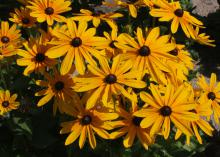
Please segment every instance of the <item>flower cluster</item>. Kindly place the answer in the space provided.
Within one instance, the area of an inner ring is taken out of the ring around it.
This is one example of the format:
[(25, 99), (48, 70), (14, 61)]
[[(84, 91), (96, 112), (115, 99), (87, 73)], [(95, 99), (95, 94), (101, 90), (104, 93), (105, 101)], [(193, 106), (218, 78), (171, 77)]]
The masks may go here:
[(0, 90), (0, 115), (3, 115), (8, 112), (12, 110), (13, 110), (17, 109), (20, 104), (20, 103), (16, 101), (17, 97), (17, 94), (15, 94), (11, 95), (9, 91), (7, 89), (6, 91)]
[[(104, 6), (128, 10), (133, 18), (138, 18), (138, 12), (139, 8), (145, 8), (153, 20), (153, 24), (139, 26), (129, 32), (123, 29), (120, 21), (125, 15), (116, 11), (107, 13), (96, 9), (92, 10), (81, 9), (79, 13), (71, 13), (69, 17), (62, 13), (70, 13), (72, 4), (70, 0), (22, 0), (23, 7), (16, 9), (9, 19), (14, 24), (10, 26), (8, 21), (2, 21), (0, 31), (0, 59), (16, 55), (17, 66), (25, 67), (23, 74), (30, 77), (36, 77), (32, 74), (39, 74), (42, 79), (37, 78), (35, 82), (39, 89), (34, 95), (42, 97), (36, 105), (40, 107), (48, 104), (49, 101), (53, 101), (53, 112), (55, 116), (57, 112), (71, 116), (72, 120), (61, 124), (61, 134), (69, 134), (64, 145), (68, 145), (79, 139), (79, 147), (83, 148), (87, 137), (92, 149), (96, 147), (96, 135), (104, 139), (112, 140), (124, 136), (123, 143), (126, 148), (131, 147), (136, 136), (146, 150), (150, 144), (156, 143), (156, 136), (162, 136), (167, 140), (173, 131), (176, 140), (184, 133), (188, 143), (194, 135), (202, 143), (200, 130), (211, 137), (213, 128), (209, 123), (210, 117), (214, 116), (214, 121), (219, 125), (220, 111), (220, 83), (217, 83), (216, 74), (211, 74), (210, 85), (203, 76), (199, 76), (196, 88), (188, 79), (189, 71), (194, 69), (195, 63), (184, 43), (178, 43), (176, 39), (177, 32), (183, 32), (185, 38), (208, 46), (215, 46), (206, 34), (200, 33), (204, 26), (202, 22), (183, 9), (179, 1), (155, 0), (122, 1), (116, 0), (112, 3), (103, 2)], [(16, 95), (10, 96), (10, 92), (0, 92), (0, 110), (2, 114), (18, 107), (19, 103), (15, 102)], [(165, 32), (161, 30), (160, 22), (167, 22), (170, 28)], [(106, 27), (102, 29), (103, 22)]]

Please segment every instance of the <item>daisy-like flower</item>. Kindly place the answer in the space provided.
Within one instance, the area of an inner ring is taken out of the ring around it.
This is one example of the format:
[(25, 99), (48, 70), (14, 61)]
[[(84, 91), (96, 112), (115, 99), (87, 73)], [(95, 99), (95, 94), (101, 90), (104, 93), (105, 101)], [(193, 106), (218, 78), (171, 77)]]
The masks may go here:
[(3, 115), (8, 112), (12, 110), (13, 110), (17, 109), (20, 104), (20, 103), (16, 101), (17, 97), (17, 94), (15, 94), (11, 95), (9, 90), (3, 91), (4, 90), (0, 90), (0, 115)]
[(151, 85), (150, 90), (151, 88), (152, 95), (148, 94), (149, 93), (141, 92), (140, 95), (141, 99), (145, 102), (144, 108), (134, 113), (135, 116), (140, 117), (144, 117), (144, 118), (139, 125), (143, 128), (147, 128), (151, 126), (150, 130), (150, 134), (151, 136), (157, 134), (155, 133), (161, 132), (166, 140), (169, 136), (170, 132), (171, 122), (186, 135), (192, 135), (192, 132), (190, 128), (182, 122), (182, 120), (193, 121), (197, 120), (199, 119), (198, 115), (189, 111), (195, 109), (195, 105), (194, 103), (189, 101), (189, 95), (190, 93), (188, 89), (185, 85), (179, 86), (179, 87), (175, 89), (171, 84), (168, 84), (164, 93), (164, 96), (161, 95), (161, 93), (155, 85)]
[[(145, 38), (143, 35), (143, 31), (139, 28), (137, 28), (137, 40), (133, 38), (127, 34), (122, 34), (119, 36), (120, 40), (120, 42), (116, 43), (116, 46), (120, 47), (122, 49), (127, 52), (122, 54), (122, 58), (125, 60), (129, 60), (133, 62), (133, 70), (139, 70), (143, 72), (147, 69), (152, 78), (158, 82), (162, 82), (162, 83), (166, 84), (167, 81), (163, 72), (170, 72), (170, 71), (166, 64), (164, 64), (161, 60), (161, 59), (168, 60), (166, 59), (177, 60), (176, 56), (169, 54), (169, 52), (175, 49), (175, 45), (171, 43), (169, 43), (169, 35), (166, 35), (160, 36), (160, 31), (159, 27), (155, 27), (157, 28), (153, 28), (150, 32), (146, 32), (147, 36)], [(135, 75), (139, 78), (141, 78), (144, 74), (139, 75), (141, 76)]]
[(187, 79), (187, 77), (186, 72), (188, 75), (188, 70), (183, 64), (174, 62), (167, 62), (167, 64), (171, 71), (169, 73), (165, 73), (165, 74), (167, 81), (168, 85), (169, 83), (175, 86), (176, 87), (177, 87), (185, 82), (189, 81)]
[(45, 81), (43, 80), (37, 80), (36, 83), (39, 86), (43, 87), (43, 90), (40, 91), (36, 93), (35, 92), (35, 96), (43, 96), (39, 101), (37, 105), (39, 107), (44, 105), (49, 102), (52, 98), (54, 98), (54, 102), (53, 109), (55, 115), (57, 109), (57, 107), (62, 114), (65, 103), (69, 103), (75, 96), (76, 94), (73, 90), (74, 83), (70, 74), (62, 75), (60, 75), (55, 69), (53, 77), (51, 76), (46, 73), (44, 75), (46, 79)]
[[(112, 127), (120, 129), (116, 130), (109, 135), (111, 135), (111, 139), (115, 139), (120, 137), (126, 135), (123, 141), (124, 146), (127, 148), (128, 148), (132, 146), (136, 136), (137, 136), (139, 140), (142, 144), (145, 149), (148, 149), (148, 145), (152, 144), (154, 140), (153, 139), (149, 134), (149, 129), (143, 128), (140, 127), (140, 124), (143, 118), (134, 116), (134, 111), (135, 113), (138, 109), (137, 103), (136, 101), (132, 101), (132, 104), (129, 112), (128, 112), (124, 109), (121, 107), (117, 107), (116, 109), (116, 113), (118, 113), (120, 117), (124, 118), (123, 119), (111, 122)], [(136, 97), (136, 95), (134, 93), (132, 96)], [(134, 100), (137, 100), (137, 98), (134, 98)]]
[(191, 56), (190, 55), (190, 54), (186, 49), (185, 45), (179, 44), (175, 44), (177, 43), (174, 40), (173, 38), (172, 43), (174, 43), (175, 45), (175, 49), (169, 52), (172, 55), (177, 57), (176, 63), (177, 62), (181, 64), (184, 64), (186, 68), (192, 70), (194, 66), (193, 60)]
[(7, 21), (3, 21), (1, 22), (0, 37), (0, 47), (3, 46), (11, 45), (15, 46), (19, 46), (18, 45), (20, 41), (21, 33), (20, 35), (20, 30), (17, 29), (17, 25), (14, 24), (12, 27), (9, 27), (9, 23)]
[(32, 0), (34, 1), (29, 1), (29, 6), (28, 4), (27, 8), (31, 9), (31, 16), (37, 18), (37, 21), (41, 23), (45, 21), (46, 21), (48, 25), (53, 25), (54, 21), (60, 22), (64, 22), (65, 21), (65, 17), (61, 16), (60, 14), (71, 10), (71, 6), (70, 8), (71, 2), (68, 0)]
[[(203, 143), (202, 140), (201, 136), (199, 132), (199, 130), (201, 130), (206, 134), (210, 136), (212, 136), (214, 130), (210, 124), (206, 121), (205, 117), (211, 117), (209, 116), (213, 113), (212, 112), (210, 104), (210, 101), (209, 101), (205, 103), (200, 103), (198, 99), (198, 102), (196, 102), (196, 106), (194, 110), (191, 110), (191, 112), (193, 112), (199, 115), (199, 119), (195, 121), (191, 122), (185, 122), (189, 124), (186, 125), (188, 125), (192, 128), (193, 132), (195, 135), (199, 143), (201, 144)], [(175, 140), (179, 139), (179, 138), (182, 134), (182, 132), (178, 129), (175, 136)], [(191, 136), (187, 135), (187, 141), (186, 139), (187, 144), (190, 144), (190, 140)]]
[(85, 63), (85, 59), (89, 64), (96, 65), (96, 63), (92, 57), (93, 56), (97, 58), (98, 58), (102, 55), (105, 55), (105, 52), (99, 51), (94, 48), (94, 46), (104, 45), (107, 44), (106, 39), (101, 37), (97, 37), (95, 36), (96, 30), (95, 28), (91, 28), (87, 29), (87, 23), (83, 21), (79, 21), (78, 29), (76, 24), (73, 20), (69, 19), (68, 18), (67, 25), (67, 30), (59, 29), (53, 30), (53, 34), (56, 38), (49, 43), (55, 45), (45, 53), (50, 58), (58, 58), (64, 55), (65, 55), (65, 57), (61, 65), (61, 74), (65, 74), (68, 73), (71, 68), (74, 61), (75, 59), (75, 65), (77, 70), (80, 74), (84, 74), (86, 68)]
[(203, 93), (201, 95), (201, 103), (205, 103), (209, 100), (213, 101), (212, 102), (211, 105), (213, 112), (214, 117), (214, 121), (218, 124), (219, 124), (220, 112), (220, 105), (219, 107), (220, 99), (220, 82), (217, 82), (216, 74), (214, 73), (211, 74), (210, 82), (209, 85), (204, 76), (199, 77), (198, 80), (198, 84), (200, 87)]
[(92, 12), (88, 10), (84, 9), (81, 9), (80, 12), (81, 13), (75, 14), (75, 16), (71, 19), (79, 21), (83, 20), (81, 21), (85, 21), (87, 22), (92, 21), (93, 25), (96, 27), (98, 27), (101, 21), (105, 21), (111, 28), (117, 28), (117, 24), (114, 22), (114, 18), (115, 19), (122, 17), (123, 17), (123, 15), (119, 13), (115, 13), (111, 12), (107, 13), (101, 12), (103, 11), (96, 10)]
[(118, 37), (117, 29), (112, 29), (111, 33), (103, 32), (105, 33), (103, 33), (105, 37), (107, 40), (107, 44), (105, 45), (101, 45), (97, 48), (102, 49), (106, 49), (107, 55), (108, 56), (110, 57), (118, 55), (120, 53), (122, 53), (122, 50), (116, 46), (116, 43), (120, 41)]
[(12, 56), (16, 54), (17, 50), (14, 46), (10, 45), (6, 46), (4, 46), (0, 47), (0, 60), (6, 57), (8, 57)]
[(169, 60), (165, 61), (171, 70), (171, 73), (166, 73), (166, 74), (168, 77), (168, 83), (170, 79), (172, 83), (176, 85), (180, 85), (181, 84), (185, 81), (187, 80), (187, 76), (189, 72), (190, 69), (191, 71), (194, 67), (193, 59), (191, 58), (190, 53), (186, 50), (185, 45), (177, 44), (175, 42), (173, 38), (172, 43), (174, 43), (176, 48), (168, 53), (170, 53), (172, 55), (177, 57), (177, 60)]
[(55, 59), (51, 59), (44, 55), (51, 46), (45, 45), (46, 44), (42, 42), (42, 37), (38, 38), (40, 39), (33, 39), (31, 40), (36, 40), (28, 43), (24, 43), (24, 46), (26, 50), (20, 49), (17, 50), (17, 54), (23, 58), (21, 58), (17, 59), (17, 64), (20, 66), (26, 66), (25, 70), (24, 71), (24, 75), (26, 75), (26, 76), (33, 72), (44, 72), (45, 68), (54, 66), (56, 64), (56, 60)]
[(211, 37), (208, 35), (205, 34), (207, 33), (203, 33), (199, 34), (199, 27), (196, 27), (195, 32), (194, 30), (194, 34), (195, 38), (194, 37), (195, 41), (196, 41), (201, 44), (203, 45), (207, 45), (213, 47), (217, 46), (212, 42), (215, 42), (215, 40), (208, 39)]
[(154, 17), (159, 17), (159, 21), (172, 21), (171, 26), (171, 31), (172, 33), (176, 33), (178, 29), (179, 25), (181, 25), (182, 29), (188, 38), (193, 37), (194, 39), (194, 34), (193, 25), (196, 26), (202, 26), (203, 24), (203, 23), (191, 15), (190, 14), (189, 12), (185, 11), (181, 8), (180, 2), (169, 2), (165, 0), (153, 0), (153, 3), (160, 8), (152, 8), (150, 12), (150, 15)]
[(15, 13), (11, 13), (10, 16), (11, 14), (11, 18), (9, 18), (9, 20), (15, 23), (20, 26), (25, 27), (30, 27), (34, 26), (34, 25), (36, 21), (36, 19), (30, 16), (30, 10), (26, 8), (22, 7), (19, 9), (16, 8), (15, 11)]
[(92, 90), (94, 91), (90, 97), (87, 102), (87, 109), (91, 108), (96, 104), (97, 100), (101, 97), (103, 104), (107, 104), (112, 97), (112, 94), (117, 95), (121, 94), (128, 98), (133, 99), (130, 95), (124, 88), (124, 86), (132, 87), (137, 88), (144, 88), (146, 85), (146, 83), (140, 80), (136, 80), (136, 75), (139, 71), (128, 71), (131, 69), (132, 65), (130, 61), (126, 62), (123, 64), (121, 64), (120, 56), (118, 54), (113, 60), (113, 62), (111, 68), (110, 67), (108, 62), (106, 58), (100, 58), (99, 62), (100, 64), (100, 68), (96, 67), (98, 66), (88, 65), (89, 72), (90, 71), (93, 75), (94, 76), (89, 76), (86, 78), (74, 78), (74, 80), (76, 84), (74, 88), (76, 92), (83, 92)]
[(116, 113), (102, 112), (97, 111), (93, 109), (88, 110), (84, 108), (83, 104), (79, 101), (78, 103), (72, 105), (75, 105), (75, 110), (73, 107), (70, 113), (74, 117), (74, 121), (64, 122), (61, 124), (62, 128), (60, 132), (62, 134), (70, 133), (67, 138), (64, 145), (68, 145), (74, 142), (78, 137), (79, 139), (79, 145), (80, 149), (82, 149), (86, 141), (87, 136), (88, 137), (90, 145), (92, 149), (95, 149), (96, 145), (96, 141), (95, 134), (99, 136), (104, 139), (110, 139), (110, 135), (109, 134), (106, 130), (113, 128), (108, 124), (110, 120), (115, 120), (118, 116)]

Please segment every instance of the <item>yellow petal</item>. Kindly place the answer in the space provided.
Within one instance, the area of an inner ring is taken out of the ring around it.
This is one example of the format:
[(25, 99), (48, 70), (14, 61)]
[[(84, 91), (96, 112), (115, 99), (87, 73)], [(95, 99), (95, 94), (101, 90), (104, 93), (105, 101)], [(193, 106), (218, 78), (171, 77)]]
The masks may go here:
[(210, 91), (213, 91), (214, 87), (215, 87), (217, 78), (216, 79), (216, 74), (214, 73), (211, 74), (210, 83)]
[(192, 127), (194, 131), (196, 137), (200, 144), (202, 144), (202, 139), (198, 131), (198, 130), (197, 126), (193, 123), (192, 122)]
[(83, 75), (85, 72), (86, 66), (85, 68), (84, 60), (81, 53), (80, 52), (78, 48), (75, 48), (75, 64), (76, 68), (79, 73), (79, 74)]
[(136, 18), (137, 16), (137, 11), (134, 5), (133, 4), (129, 4), (128, 7), (129, 7), (129, 11), (132, 17)]
[(171, 120), (178, 129), (179, 129), (184, 133), (191, 136), (193, 134), (191, 129), (189, 128), (178, 119), (176, 117), (172, 116), (170, 116)]
[(112, 85), (107, 84), (105, 89), (104, 92), (103, 96), (102, 97), (102, 101), (104, 105), (107, 105), (108, 104), (108, 100), (110, 93), (109, 89), (110, 91), (110, 86)]
[(44, 54), (50, 58), (57, 58), (62, 56), (66, 54), (66, 52), (70, 49), (70, 45), (58, 45), (60, 46), (55, 46), (48, 50), (48, 51)]
[(74, 55), (75, 51), (75, 49), (71, 50), (73, 51), (69, 51), (62, 62), (60, 72), (63, 76), (64, 75), (68, 73), (72, 67), (74, 57), (75, 53)]
[(165, 117), (163, 125), (163, 134), (165, 139), (168, 139), (170, 132), (170, 118), (169, 117)]
[(145, 42), (145, 45), (150, 45), (152, 43), (159, 37), (160, 33), (160, 28), (158, 27), (156, 27), (152, 29), (149, 33)]
[(81, 132), (79, 140), (79, 145), (80, 149), (82, 149), (85, 143), (87, 135), (87, 128), (85, 127), (83, 127), (81, 131)]
[(126, 136), (123, 141), (124, 146), (127, 148), (131, 147), (135, 138), (136, 134), (136, 130), (135, 127), (130, 127)]
[(140, 98), (145, 102), (147, 102), (145, 103), (159, 109), (161, 108), (161, 106), (157, 104), (154, 100), (151, 95), (145, 92), (141, 92), (140, 94)]
[(87, 127), (87, 131), (90, 145), (92, 148), (93, 149), (95, 149), (96, 145), (96, 140), (93, 132), (91, 127), (89, 125), (85, 126)]
[(161, 127), (164, 121), (164, 117), (160, 116), (158, 116), (153, 125), (150, 131), (150, 136), (152, 137), (153, 136), (161, 130)]
[(74, 21), (72, 19), (68, 19), (67, 21), (67, 25), (68, 29), (69, 32), (72, 37), (77, 37), (78, 36), (77, 31), (76, 25)]
[(100, 86), (99, 88), (95, 90), (88, 100), (86, 104), (86, 109), (90, 109), (94, 107), (102, 92), (105, 87), (106, 86)]
[(51, 100), (54, 95), (52, 92), (50, 93), (47, 94), (47, 95), (40, 99), (40, 100), (37, 105), (39, 107), (44, 105)]
[(124, 135), (128, 132), (128, 127), (124, 127), (120, 129), (115, 131), (110, 134), (110, 139), (115, 139), (120, 137)]
[(92, 24), (96, 27), (98, 27), (100, 23), (100, 19), (95, 17), (94, 17), (92, 22), (94, 23)]
[(144, 45), (144, 39), (143, 34), (141, 28), (138, 27), (137, 30), (137, 38), (139, 43), (141, 47)]
[(145, 118), (141, 121), (140, 126), (143, 128), (147, 128), (154, 124), (157, 119), (159, 116), (159, 115), (155, 113), (151, 113), (153, 114), (146, 116), (146, 118)]
[(92, 128), (97, 134), (98, 135), (104, 139), (110, 139), (110, 136), (108, 132), (101, 128), (98, 128), (94, 126), (92, 126)]
[(82, 130), (82, 126), (78, 123), (80, 122), (76, 123), (75, 124), (73, 127), (74, 129), (73, 130), (67, 138), (65, 142), (65, 145), (68, 145), (74, 142), (79, 136)]
[(172, 33), (176, 33), (179, 26), (179, 21), (177, 17), (174, 17), (174, 18), (171, 25), (171, 29)]

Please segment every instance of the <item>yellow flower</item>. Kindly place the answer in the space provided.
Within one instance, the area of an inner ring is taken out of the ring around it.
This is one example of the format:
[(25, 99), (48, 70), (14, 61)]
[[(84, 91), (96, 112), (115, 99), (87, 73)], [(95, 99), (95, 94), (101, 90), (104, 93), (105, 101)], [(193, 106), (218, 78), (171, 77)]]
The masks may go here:
[(45, 55), (45, 54), (50, 47), (41, 41), (42, 39), (43, 41), (42, 37), (38, 39), (32, 39), (33, 41), (24, 43), (24, 46), (26, 50), (19, 49), (17, 50), (17, 54), (23, 58), (21, 58), (17, 59), (17, 64), (20, 66), (27, 66), (24, 71), (24, 75), (28, 75), (33, 72), (44, 72), (45, 68), (54, 66), (56, 64), (56, 60), (55, 59), (51, 59), (46, 56)]
[(46, 55), (50, 58), (58, 58), (64, 55), (65, 55), (65, 57), (61, 65), (61, 74), (65, 74), (69, 72), (75, 59), (75, 65), (77, 70), (80, 74), (84, 74), (86, 69), (85, 63), (85, 59), (89, 64), (96, 65), (96, 63), (92, 57), (93, 56), (97, 58), (98, 58), (102, 55), (105, 55), (105, 53), (97, 50), (93, 47), (96, 46), (103, 45), (107, 44), (106, 39), (101, 37), (97, 37), (95, 36), (96, 32), (96, 28), (91, 28), (87, 29), (87, 23), (83, 21), (79, 21), (78, 29), (76, 25), (76, 24), (73, 20), (69, 19), (67, 22), (67, 30), (59, 29), (53, 30), (53, 34), (56, 38), (50, 42), (48, 43), (55, 45), (55, 46), (50, 49), (46, 53)]
[(196, 17), (191, 16), (189, 12), (185, 11), (181, 8), (180, 2), (170, 2), (170, 3), (164, 0), (154, 0), (153, 3), (160, 8), (152, 8), (150, 12), (150, 15), (154, 17), (159, 17), (159, 21), (172, 21), (171, 26), (171, 31), (172, 33), (176, 33), (178, 29), (178, 28), (180, 24), (182, 28), (187, 37), (190, 38), (190, 36), (194, 38), (194, 34), (193, 25), (196, 26), (202, 26), (203, 24), (202, 22), (195, 18)]
[(171, 73), (166, 73), (166, 74), (168, 77), (168, 81), (169, 83), (169, 79), (173, 84), (177, 85), (181, 84), (185, 81), (187, 81), (187, 76), (189, 72), (190, 69), (191, 71), (194, 67), (193, 59), (191, 58), (190, 53), (186, 50), (185, 45), (177, 44), (176, 44), (174, 39), (172, 39), (172, 43), (174, 43), (176, 48), (168, 53), (170, 53), (172, 55), (177, 57), (177, 60), (168, 60), (164, 62), (169, 66), (170, 70), (171, 68)]
[(84, 108), (82, 103), (80, 102), (82, 101), (77, 101), (79, 102), (72, 105), (76, 106), (70, 110), (71, 116), (73, 116), (75, 120), (67, 122), (64, 122), (61, 124), (62, 128), (60, 132), (62, 134), (70, 133), (67, 138), (64, 145), (68, 145), (72, 143), (79, 137), (79, 145), (80, 149), (82, 149), (85, 143), (87, 137), (88, 137), (90, 145), (92, 149), (95, 149), (96, 145), (95, 133), (99, 136), (104, 139), (110, 139), (109, 133), (105, 130), (109, 130), (113, 128), (107, 123), (111, 120), (113, 120), (117, 118), (119, 116), (115, 113), (111, 113), (99, 112), (93, 109), (88, 110)]
[[(175, 60), (178, 58), (168, 53), (171, 51), (175, 48), (175, 44), (169, 43), (169, 35), (166, 35), (160, 36), (160, 31), (159, 27), (155, 27), (157, 28), (153, 28), (150, 32), (146, 32), (147, 36), (148, 37), (144, 37), (141, 29), (137, 27), (137, 41), (133, 38), (127, 34), (122, 34), (118, 37), (120, 38), (119, 43), (115, 43), (117, 44), (115, 45), (127, 52), (121, 55), (124, 60), (129, 60), (133, 62), (133, 70), (139, 70), (143, 72), (147, 69), (152, 78), (157, 81), (166, 84), (167, 81), (163, 72), (170, 72), (170, 70), (167, 66), (167, 65), (162, 62), (161, 59), (168, 59)], [(135, 75), (139, 78), (140, 78), (144, 75), (137, 76), (139, 75)]]
[[(200, 129), (206, 134), (210, 136), (212, 136), (212, 133), (214, 130), (210, 124), (207, 121), (206, 117), (210, 117), (212, 113), (211, 106), (211, 100), (209, 100), (206, 102), (200, 101), (202, 100), (196, 97), (195, 97), (196, 92), (192, 90), (195, 90), (193, 89), (192, 88), (191, 99), (195, 101), (194, 102), (196, 105), (195, 109), (194, 109), (190, 111), (199, 115), (199, 119), (195, 121), (189, 122), (185, 122), (187, 123), (194, 133), (199, 143), (202, 144), (202, 140), (201, 136), (199, 132), (199, 128)], [(176, 140), (181, 136), (182, 132), (178, 129), (175, 136), (175, 140)], [(187, 144), (190, 144), (190, 137), (192, 136), (187, 135)]]
[(108, 44), (102, 45), (101, 45), (97, 48), (102, 49), (106, 49), (107, 55), (107, 56), (112, 57), (118, 55), (120, 53), (122, 53), (122, 50), (116, 46), (116, 43), (120, 41), (118, 37), (117, 29), (112, 29), (111, 33), (103, 32), (105, 33), (103, 33), (105, 37), (107, 40), (106, 39), (107, 43)]
[(193, 60), (190, 54), (187, 50), (185, 46), (185, 45), (180, 44), (176, 44), (175, 40), (173, 37), (172, 42), (173, 43), (175, 44), (175, 49), (169, 52), (171, 55), (176, 56), (177, 56), (177, 62), (180, 63), (184, 64), (186, 68), (190, 69), (191, 71), (194, 67), (194, 65)]
[(17, 109), (20, 104), (20, 103), (16, 101), (17, 97), (17, 94), (10, 95), (10, 91), (8, 90), (6, 90), (6, 91), (0, 90), (0, 115), (3, 115), (8, 112), (12, 110), (13, 110)]
[(20, 41), (21, 33), (20, 35), (20, 30), (17, 30), (17, 25), (14, 24), (12, 27), (9, 27), (9, 23), (7, 21), (3, 21), (1, 22), (0, 37), (0, 47), (3, 46), (12, 45), (16, 47), (17, 47)]
[(10, 14), (12, 18), (9, 18), (9, 20), (19, 25), (20, 26), (27, 27), (31, 27), (35, 25), (36, 19), (30, 16), (30, 10), (26, 8), (22, 7), (21, 6), (20, 10), (16, 8), (15, 11), (15, 13), (10, 13)]
[[(116, 111), (122, 119), (115, 121), (111, 122), (112, 127), (120, 129), (116, 130), (110, 134), (112, 140), (120, 137), (126, 135), (123, 141), (124, 146), (127, 148), (128, 148), (132, 146), (136, 136), (137, 136), (139, 140), (142, 144), (145, 149), (148, 149), (148, 145), (152, 144), (154, 140), (149, 134), (149, 129), (142, 128), (141, 129), (140, 124), (143, 118), (134, 116), (134, 114), (138, 109), (137, 102), (133, 101), (132, 100), (132, 104), (129, 112), (128, 112), (124, 109), (122, 107), (118, 107), (117, 106)], [(134, 97), (137, 97), (135, 96), (137, 95), (133, 94)], [(134, 100), (136, 99), (138, 98), (134, 98)]]
[(185, 66), (184, 64), (173, 62), (166, 62), (166, 63), (170, 69), (171, 71), (169, 73), (165, 73), (165, 74), (167, 81), (168, 85), (169, 83), (175, 85), (173, 86), (177, 87), (185, 82), (189, 81), (188, 80), (187, 78), (188, 70)]
[(220, 99), (220, 82), (217, 83), (217, 81), (216, 74), (214, 73), (211, 74), (210, 83), (208, 84), (204, 76), (199, 77), (198, 80), (198, 84), (201, 88), (203, 93), (202, 93), (200, 97), (201, 97), (201, 103), (205, 103), (209, 100), (211, 100), (212, 101), (211, 106), (213, 111), (214, 119), (217, 124), (219, 124), (220, 112), (220, 105), (219, 107)]
[(28, 4), (27, 8), (31, 9), (31, 14), (29, 14), (33, 17), (36, 17), (38, 22), (42, 23), (42, 22), (46, 21), (48, 25), (53, 25), (54, 21), (60, 22), (64, 22), (65, 21), (65, 17), (61, 16), (60, 14), (71, 10), (71, 6), (70, 8), (71, 2), (68, 0), (32, 0), (34, 1), (29, 1), (29, 6)]
[(117, 95), (121, 94), (128, 98), (133, 99), (130, 95), (124, 88), (124, 86), (139, 88), (143, 88), (147, 85), (146, 84), (145, 82), (139, 80), (135, 80), (137, 72), (139, 71), (128, 71), (130, 70), (132, 65), (129, 61), (124, 63), (124, 64), (121, 63), (120, 56), (116, 56), (113, 60), (113, 62), (111, 68), (110, 67), (108, 61), (104, 58), (100, 58), (99, 62), (101, 67), (99, 68), (97, 67), (92, 65), (88, 65), (89, 72), (90, 71), (93, 75), (94, 76), (89, 76), (86, 78), (74, 78), (74, 80), (76, 84), (74, 88), (76, 92), (82, 92), (92, 90), (94, 91), (92, 95), (90, 97), (87, 102), (87, 108), (92, 108), (96, 103), (99, 98), (101, 98), (103, 103), (106, 105), (110, 98), (111, 99), (113, 94)]
[(112, 13), (114, 12), (107, 13), (101, 12), (103, 11), (96, 10), (93, 12), (90, 11), (85, 9), (81, 9), (80, 12), (81, 13), (75, 14), (75, 16), (71, 19), (79, 21), (83, 20), (81, 21), (85, 21), (87, 22), (92, 21), (93, 25), (96, 27), (98, 27), (101, 21), (105, 21), (111, 28), (117, 28), (117, 24), (114, 21), (114, 19), (118, 18), (123, 17), (123, 15), (119, 13)]
[(182, 124), (182, 120), (193, 121), (198, 120), (199, 118), (197, 114), (191, 112), (189, 111), (195, 109), (195, 103), (191, 102), (188, 100), (190, 92), (189, 91), (184, 85), (182, 85), (175, 89), (171, 84), (167, 84), (166, 90), (164, 96), (161, 93), (155, 85), (151, 85), (151, 91), (152, 95), (149, 94), (144, 92), (140, 93), (140, 96), (142, 100), (146, 103), (143, 109), (142, 109), (138, 111), (133, 115), (140, 117), (144, 117), (145, 118), (141, 121), (140, 126), (144, 128), (147, 128), (151, 126), (150, 130), (150, 134), (151, 136), (161, 131), (165, 139), (169, 138), (171, 122), (179, 129), (185, 134), (189, 135), (193, 135), (191, 129), (187, 127), (183, 122)]
[(57, 108), (58, 108), (61, 113), (62, 113), (65, 107), (65, 103), (68, 104), (76, 95), (77, 94), (73, 91), (73, 87), (74, 83), (72, 79), (70, 74), (62, 75), (60, 75), (55, 69), (53, 77), (51, 76), (46, 73), (43, 75), (46, 77), (46, 81), (42, 80), (37, 80), (36, 83), (38, 85), (44, 88), (44, 89), (36, 93), (35, 92), (35, 96), (42, 96), (44, 97), (40, 99), (37, 105), (39, 107), (44, 105), (47, 103), (54, 97), (54, 101), (53, 110), (55, 115)]
[(216, 41), (214, 40), (210, 40), (209, 38), (211, 37), (208, 35), (205, 34), (207, 33), (203, 33), (199, 34), (199, 27), (196, 27), (196, 31), (195, 29), (194, 34), (195, 38), (194, 39), (199, 43), (203, 45), (207, 45), (213, 47), (217, 46), (216, 45), (212, 43)]
[(12, 56), (16, 54), (17, 50), (14, 46), (10, 45), (6, 46), (4, 46), (0, 47), (0, 60), (4, 58), (4, 57), (8, 57)]

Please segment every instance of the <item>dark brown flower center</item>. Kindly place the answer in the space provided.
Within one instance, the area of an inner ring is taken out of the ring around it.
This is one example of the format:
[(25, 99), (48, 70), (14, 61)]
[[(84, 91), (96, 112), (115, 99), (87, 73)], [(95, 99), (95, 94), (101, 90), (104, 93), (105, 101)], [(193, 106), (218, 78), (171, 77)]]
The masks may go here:
[(29, 18), (23, 18), (22, 21), (23, 24), (29, 24), (30, 22)]
[(9, 101), (3, 101), (2, 104), (3, 107), (6, 108), (9, 106)]
[(43, 62), (45, 59), (45, 55), (42, 53), (37, 53), (35, 57), (36, 62)]
[(179, 50), (175, 49), (169, 52), (169, 53), (174, 56), (178, 56), (178, 51)]
[(110, 74), (106, 76), (104, 80), (107, 84), (113, 84), (117, 82), (117, 78), (114, 74)]
[(82, 44), (82, 40), (78, 37), (76, 37), (71, 41), (71, 45), (74, 47), (78, 47)]
[(138, 50), (139, 54), (139, 55), (144, 56), (149, 56), (150, 54), (150, 48), (147, 46), (143, 46)]
[(179, 17), (182, 17), (184, 13), (185, 12), (181, 9), (176, 9), (174, 12), (175, 15)]
[(207, 99), (215, 100), (216, 96), (215, 93), (211, 92), (209, 92), (207, 96), (209, 98)]
[(160, 114), (165, 117), (166, 116), (170, 116), (172, 112), (171, 108), (168, 106), (163, 106), (160, 110)]
[(89, 125), (92, 121), (92, 117), (90, 115), (86, 115), (82, 117), (84, 118), (81, 119), (81, 124), (84, 125)]
[(116, 48), (115, 44), (113, 44), (117, 41), (113, 41), (108, 45), (112, 48)]
[(45, 10), (45, 14), (50, 15), (52, 15), (54, 13), (54, 9), (51, 7), (47, 7)]
[(195, 109), (191, 109), (193, 110), (190, 110), (190, 112), (195, 113), (197, 113)]
[(1, 39), (1, 42), (6, 44), (7, 43), (11, 42), (10, 41), (10, 40), (7, 36), (3, 36)]
[(132, 120), (132, 121), (135, 126), (140, 126), (140, 124), (143, 119), (142, 117), (138, 117), (134, 116)]
[(56, 82), (54, 86), (57, 91), (61, 91), (64, 87), (64, 83), (61, 81), (57, 81), (59, 82)]

